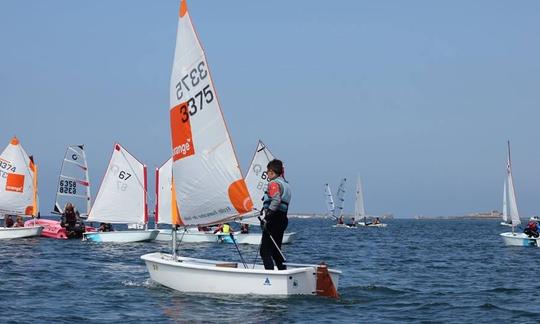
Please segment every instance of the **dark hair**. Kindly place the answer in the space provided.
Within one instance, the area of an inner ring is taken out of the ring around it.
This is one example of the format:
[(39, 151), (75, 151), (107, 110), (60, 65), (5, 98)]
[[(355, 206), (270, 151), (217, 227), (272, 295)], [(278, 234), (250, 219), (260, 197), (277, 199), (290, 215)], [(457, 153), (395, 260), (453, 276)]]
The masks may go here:
[(277, 175), (282, 175), (283, 173), (283, 165), (282, 161), (277, 159), (272, 159), (267, 165), (267, 169), (274, 171)]

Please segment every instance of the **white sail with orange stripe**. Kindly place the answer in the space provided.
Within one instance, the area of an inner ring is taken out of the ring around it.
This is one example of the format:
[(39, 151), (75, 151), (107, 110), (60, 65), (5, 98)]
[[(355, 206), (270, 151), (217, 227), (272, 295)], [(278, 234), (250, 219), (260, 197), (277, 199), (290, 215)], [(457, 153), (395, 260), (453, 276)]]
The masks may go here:
[(16, 137), (13, 138), (0, 156), (0, 214), (5, 214), (28, 215), (36, 216), (38, 212), (37, 179), (37, 167), (25, 151)]
[(263, 201), (262, 199), (267, 189), (269, 180), (266, 171), (266, 167), (269, 162), (274, 159), (274, 156), (263, 142), (259, 140), (256, 151), (249, 167), (245, 180), (250, 194), (253, 200), (254, 209), (261, 211), (263, 206)]
[(172, 178), (172, 158), (169, 158), (160, 168), (156, 169), (156, 199), (155, 218), (155, 222), (161, 224), (177, 224), (180, 222), (178, 212), (176, 201), (173, 197), (174, 190), (174, 186)]
[(146, 166), (141, 163), (124, 148), (119, 144), (115, 144), (111, 159), (95, 200), (88, 217), (88, 221), (104, 222), (109, 223), (125, 223), (146, 224), (148, 216), (147, 213), (146, 189), (147, 185)]
[(206, 58), (191, 21), (186, 2), (182, 0), (180, 9), (174, 61), (170, 84), (170, 113), (173, 159), (172, 168), (179, 219), (175, 224), (184, 225), (212, 224), (252, 211), (253, 204), (241, 172), (222, 113), (211, 77)]

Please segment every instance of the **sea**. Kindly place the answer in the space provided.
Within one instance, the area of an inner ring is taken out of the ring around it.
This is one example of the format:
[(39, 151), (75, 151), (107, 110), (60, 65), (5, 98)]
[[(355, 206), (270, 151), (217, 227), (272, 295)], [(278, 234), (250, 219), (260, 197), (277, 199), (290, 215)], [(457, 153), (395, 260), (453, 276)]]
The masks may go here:
[[(540, 322), (540, 283), (537, 269), (540, 258), (540, 249), (531, 247), (506, 247), (498, 234), (510, 230), (494, 220), (426, 220), (398, 219), (389, 221), (386, 228), (333, 228), (331, 220), (290, 218), (288, 230), (297, 233), (295, 241), (282, 247), (289, 262), (306, 263), (327, 262), (331, 267), (342, 271), (338, 299), (310, 296), (281, 297), (273, 298), (251, 296), (188, 294), (171, 290), (152, 281), (140, 256), (150, 252), (171, 250), (168, 242), (122, 244), (93, 243), (77, 240), (56, 240), (43, 237), (0, 241), (0, 323), (180, 323), (184, 322), (301, 323), (534, 323)], [(241, 261), (233, 244), (193, 244), (181, 243), (180, 254), (188, 256)], [(257, 259), (257, 246), (241, 245), (239, 250), (248, 263)]]

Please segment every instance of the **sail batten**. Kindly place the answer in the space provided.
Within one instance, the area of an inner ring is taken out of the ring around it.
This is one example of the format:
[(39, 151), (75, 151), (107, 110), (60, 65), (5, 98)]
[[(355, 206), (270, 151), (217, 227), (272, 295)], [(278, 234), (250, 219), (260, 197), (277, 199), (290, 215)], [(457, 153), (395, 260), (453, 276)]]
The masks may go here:
[(170, 116), (172, 147), (172, 172), (176, 201), (176, 205), (174, 209), (178, 209), (178, 217), (174, 224), (194, 225), (216, 223), (252, 211), (253, 205), (247, 186), (244, 181), (219, 102), (204, 51), (192, 23), (186, 3), (182, 0), (178, 26), (175, 52), (170, 85)]

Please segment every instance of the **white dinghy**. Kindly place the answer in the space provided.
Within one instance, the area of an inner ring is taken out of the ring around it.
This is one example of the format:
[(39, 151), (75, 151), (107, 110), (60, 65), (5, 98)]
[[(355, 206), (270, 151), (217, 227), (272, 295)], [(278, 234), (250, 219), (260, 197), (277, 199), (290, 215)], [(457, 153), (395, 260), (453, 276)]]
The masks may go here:
[(265, 270), (260, 267), (248, 270), (247, 265), (240, 267), (234, 262), (197, 259), (176, 256), (176, 226), (192, 226), (221, 223), (252, 211), (253, 205), (245, 182), (242, 176), (211, 78), (205, 55), (192, 25), (186, 2), (182, 0), (179, 15), (175, 55), (170, 88), (170, 110), (173, 156), (172, 170), (178, 213), (173, 220), (173, 254), (151, 253), (142, 256), (153, 281), (182, 292), (268, 295), (321, 294), (336, 296), (340, 271), (329, 270), (326, 265), (300, 265), (288, 264), (288, 270)]
[[(0, 156), (0, 215), (4, 217), (7, 215), (26, 216), (36, 217), (38, 213), (37, 174), (37, 166), (31, 157), (29, 157), (17, 138), (13, 137)], [(0, 227), (0, 239), (9, 239), (39, 236), (44, 228), (33, 223), (23, 227)]]
[[(358, 221), (358, 226), (371, 227), (386, 227), (388, 224), (374, 222), (374, 219), (380, 218), (376, 216), (370, 216), (366, 214), (364, 202), (363, 191), (361, 180), (360, 176), (358, 176), (357, 181), (356, 193), (355, 206), (355, 220), (359, 220), (363, 219), (363, 221)], [(371, 220), (371, 222), (367, 222), (368, 216)]]
[(345, 188), (346, 182), (346, 178), (343, 178), (341, 181), (337, 191), (337, 204), (335, 205), (333, 201), (332, 195), (328, 184), (325, 185), (325, 195), (327, 199), (327, 204), (328, 210), (332, 218), (336, 220), (337, 224), (333, 225), (333, 227), (338, 228), (356, 228), (356, 225), (353, 220), (353, 223), (339, 222), (343, 219), (344, 197), (346, 192)]
[(510, 144), (508, 140), (508, 155), (506, 173), (507, 173), (508, 195), (508, 204), (512, 228), (512, 232), (501, 233), (504, 243), (508, 246), (539, 246), (538, 241), (540, 239), (530, 237), (523, 233), (516, 233), (515, 229), (521, 222), (518, 211), (512, 173), (510, 153)]
[[(119, 144), (115, 144), (107, 170), (93, 205), (88, 216), (87, 221), (118, 224), (135, 224), (139, 227), (147, 226), (148, 219), (147, 206), (147, 185), (146, 166), (141, 163)], [(150, 241), (156, 238), (159, 230), (125, 230), (121, 231), (101, 232), (85, 232), (83, 239), (95, 242), (116, 242), (120, 243)]]

